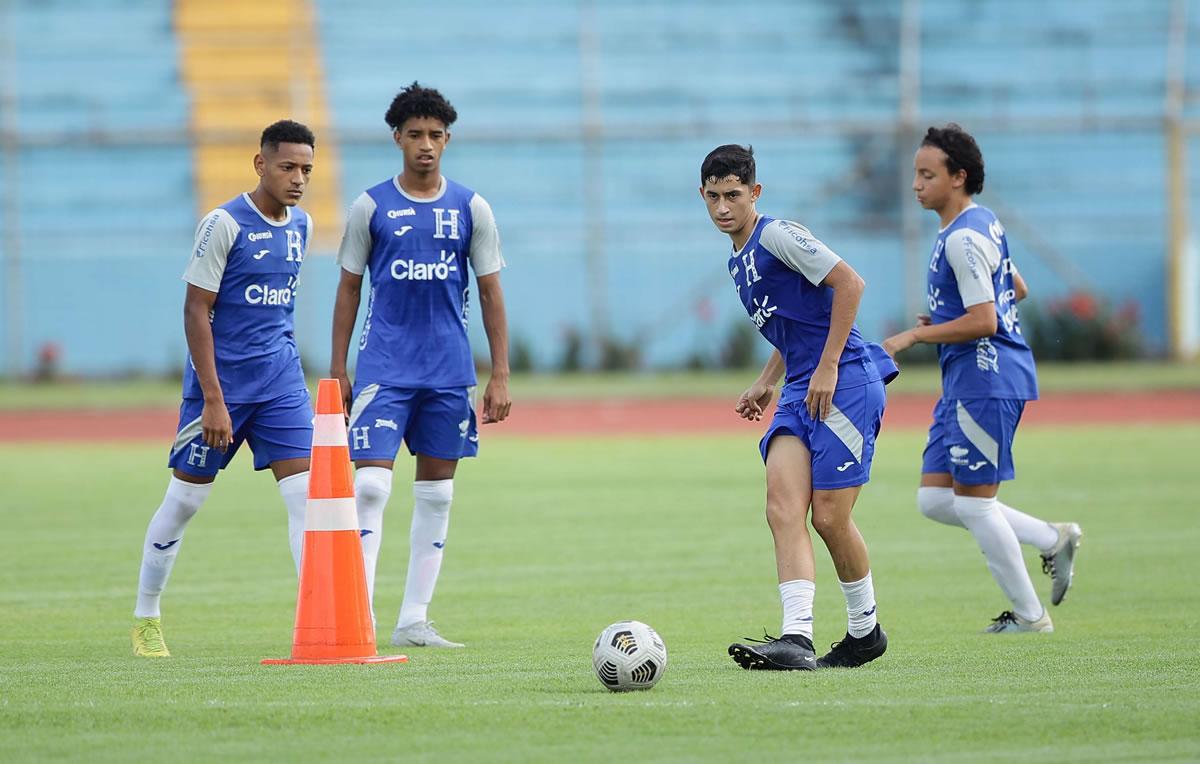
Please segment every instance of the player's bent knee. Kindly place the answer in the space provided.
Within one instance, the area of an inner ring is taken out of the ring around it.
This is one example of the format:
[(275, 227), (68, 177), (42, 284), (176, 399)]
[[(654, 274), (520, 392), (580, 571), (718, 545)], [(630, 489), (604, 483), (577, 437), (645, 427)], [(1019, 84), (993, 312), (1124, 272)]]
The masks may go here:
[(768, 497), (765, 514), (769, 526), (774, 529), (785, 528), (792, 526), (803, 526), (806, 520), (806, 509), (798, 502), (791, 502), (778, 500)]
[(947, 517), (955, 515), (953, 501), (954, 496), (952, 488), (944, 487), (933, 487), (923, 486), (918, 488), (917, 495), (917, 508), (925, 518), (939, 522), (946, 522)]
[[(373, 470), (361, 469), (357, 473), (355, 483), (355, 493), (360, 504), (386, 503), (390, 495), (391, 489), (391, 471), (374, 468)], [(382, 474), (374, 474), (376, 470), (380, 473), (386, 472), (386, 477)]]

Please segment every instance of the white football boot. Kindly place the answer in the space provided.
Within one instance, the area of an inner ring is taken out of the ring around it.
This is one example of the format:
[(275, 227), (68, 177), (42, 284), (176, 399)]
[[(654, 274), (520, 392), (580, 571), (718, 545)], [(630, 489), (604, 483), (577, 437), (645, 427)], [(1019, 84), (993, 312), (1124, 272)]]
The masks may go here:
[(392, 634), (391, 645), (399, 647), (422, 647), (463, 648), (465, 644), (450, 641), (441, 636), (433, 626), (433, 621), (421, 621), (402, 628), (397, 627)]

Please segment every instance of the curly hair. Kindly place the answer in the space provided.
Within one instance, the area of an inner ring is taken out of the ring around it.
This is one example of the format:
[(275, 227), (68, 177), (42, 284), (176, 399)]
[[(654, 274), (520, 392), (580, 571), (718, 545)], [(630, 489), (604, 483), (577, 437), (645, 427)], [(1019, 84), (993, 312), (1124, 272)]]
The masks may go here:
[(946, 168), (952, 176), (962, 170), (966, 171), (965, 193), (971, 196), (983, 192), (985, 173), (983, 155), (975, 139), (956, 123), (949, 123), (944, 128), (929, 127), (920, 146), (931, 146), (942, 150), (946, 155)]
[(710, 152), (703, 161), (700, 172), (702, 186), (710, 179), (721, 180), (728, 177), (736, 177), (742, 184), (753, 187), (756, 182), (756, 164), (754, 159), (752, 146), (743, 146), (735, 144), (727, 144), (718, 147)]
[(268, 148), (273, 151), (277, 151), (280, 143), (289, 143), (306, 144), (315, 149), (315, 137), (312, 131), (306, 125), (287, 119), (275, 122), (264, 129), (260, 139), (260, 149)]
[(430, 117), (441, 121), (447, 128), (457, 120), (457, 112), (447, 99), (436, 89), (424, 87), (415, 81), (395, 96), (385, 115), (385, 122), (394, 130), (399, 130), (408, 119), (416, 117)]

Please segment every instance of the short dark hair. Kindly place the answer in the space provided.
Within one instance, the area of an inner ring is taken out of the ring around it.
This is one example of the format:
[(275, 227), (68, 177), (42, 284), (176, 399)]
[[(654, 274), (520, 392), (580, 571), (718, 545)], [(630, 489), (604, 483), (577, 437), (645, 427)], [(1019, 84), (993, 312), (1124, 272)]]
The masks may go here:
[(399, 130), (408, 119), (416, 117), (428, 117), (440, 120), (447, 128), (457, 120), (457, 112), (447, 99), (436, 89), (424, 87), (415, 81), (394, 97), (385, 115), (385, 121), (394, 130)]
[(727, 144), (718, 147), (710, 152), (703, 161), (700, 172), (702, 185), (710, 179), (721, 180), (728, 177), (734, 177), (747, 186), (754, 186), (756, 181), (756, 168), (752, 146), (743, 146), (736, 144)]
[(275, 122), (264, 129), (260, 139), (260, 148), (269, 148), (273, 151), (278, 149), (280, 143), (289, 143), (306, 144), (315, 149), (315, 135), (306, 125), (287, 119)]
[(984, 162), (981, 151), (974, 137), (956, 123), (949, 123), (944, 128), (929, 127), (920, 146), (930, 146), (938, 148), (946, 154), (946, 166), (951, 176), (962, 170), (966, 171), (965, 193), (972, 196), (982, 192), (984, 185), (985, 173)]

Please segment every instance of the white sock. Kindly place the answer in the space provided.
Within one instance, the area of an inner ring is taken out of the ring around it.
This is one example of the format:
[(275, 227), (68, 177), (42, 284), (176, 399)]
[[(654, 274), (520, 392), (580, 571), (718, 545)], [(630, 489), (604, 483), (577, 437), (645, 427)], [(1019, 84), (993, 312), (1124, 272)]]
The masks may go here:
[(387, 468), (374, 466), (358, 468), (355, 475), (355, 490), (357, 513), (366, 578), (369, 605), (373, 613), (373, 595), (377, 565), (383, 530), (383, 514), (391, 492), (393, 471)]
[(186, 525), (198, 510), (211, 491), (213, 484), (193, 484), (178, 479), (172, 476), (162, 502), (149, 523), (144, 542), (144, 549), (138, 584), (138, 594), (134, 615), (139, 618), (160, 617), (160, 599), (177, 556)]
[(410, 535), (410, 556), (404, 598), (396, 627), (401, 628), (427, 620), (428, 607), (433, 595), (440, 570), (448, 527), (450, 509), (453, 496), (453, 480), (414, 481), (413, 490), (415, 500)]
[(854, 582), (839, 582), (843, 591), (847, 603), (848, 625), (848, 633), (853, 637), (862, 637), (873, 631), (877, 622), (876, 605), (871, 574), (868, 570), (866, 577)]
[(1032, 546), (1043, 552), (1051, 550), (1056, 544), (1058, 540), (1058, 531), (1051, 524), (1032, 516), (1028, 515), (997, 500), (998, 505), (1006, 520), (1013, 529), (1019, 541), (1023, 544)]
[(780, 635), (802, 635), (811, 640), (813, 635), (813, 604), (815, 592), (815, 582), (803, 579), (795, 579), (778, 584), (783, 608), (783, 618)]
[(1038, 620), (1045, 612), (1034, 590), (1023, 560), (1018, 540), (1012, 528), (1004, 517), (995, 498), (955, 496), (954, 503), (955, 509), (966, 528), (972, 533), (986, 558), (988, 567), (994, 578), (1010, 601), (1016, 614), (1030, 621)]
[[(1021, 512), (997, 500), (997, 504), (1007, 522), (1013, 529), (1020, 543), (1032, 546), (1043, 552), (1050, 551), (1058, 541), (1058, 532), (1054, 527), (1044, 521)], [(923, 486), (918, 488), (918, 507), (924, 516), (937, 522), (958, 527), (965, 527), (954, 508), (954, 494), (952, 488)]]
[(298, 576), (300, 571), (304, 540), (309, 471), (305, 471), (279, 480), (277, 484), (288, 514), (288, 537)]

